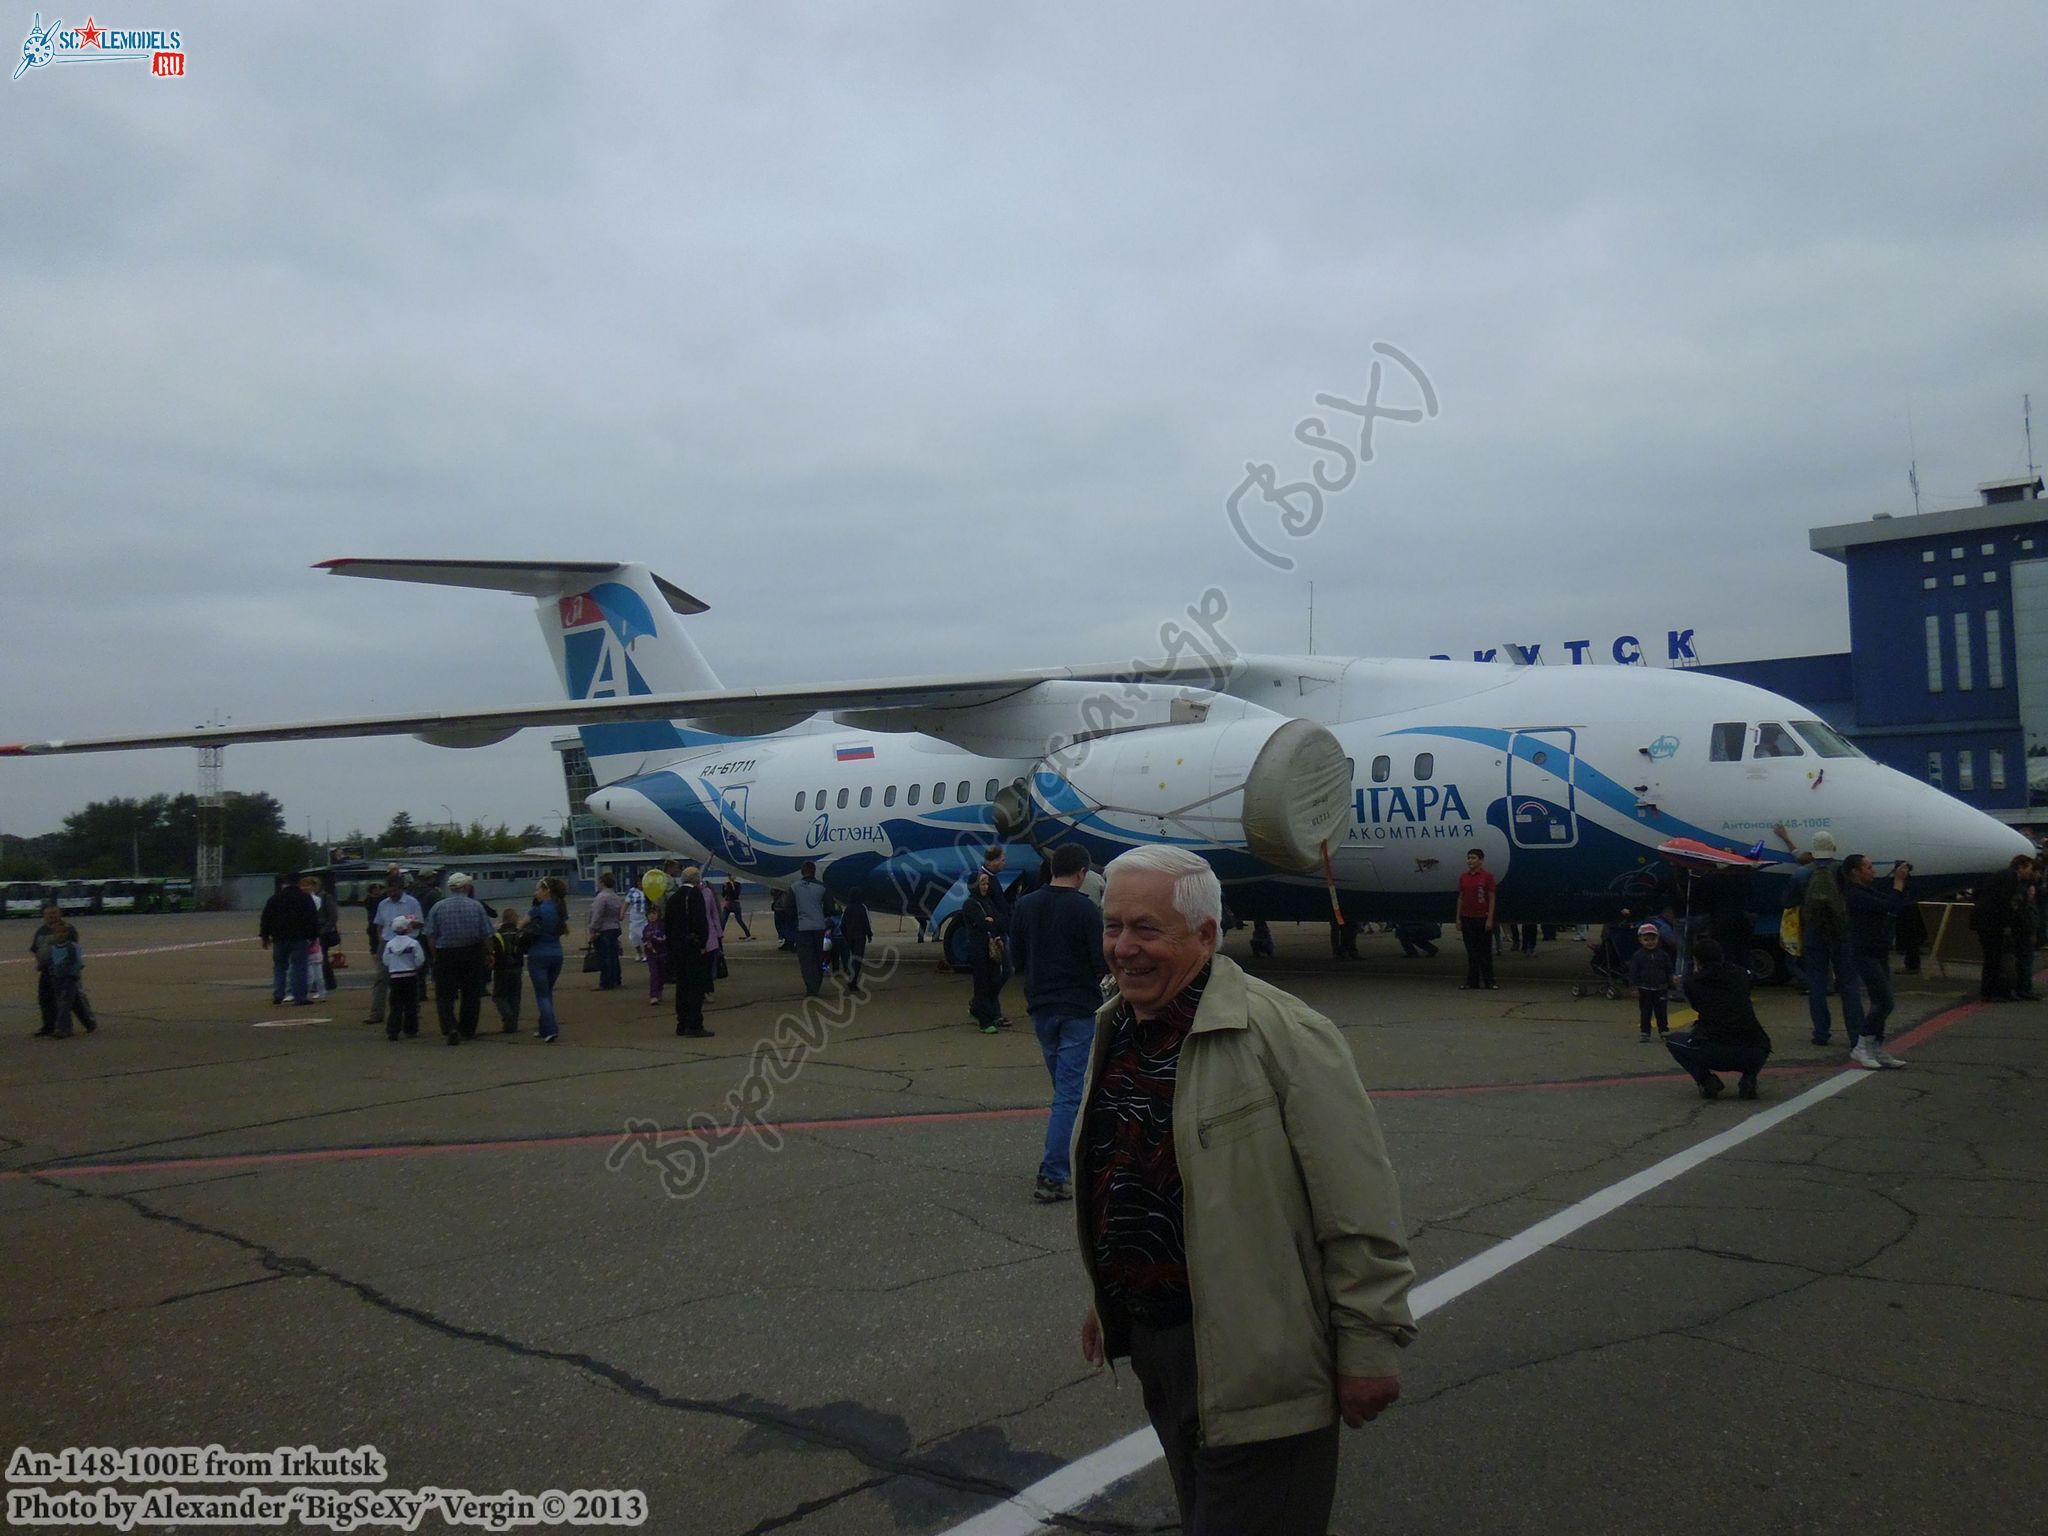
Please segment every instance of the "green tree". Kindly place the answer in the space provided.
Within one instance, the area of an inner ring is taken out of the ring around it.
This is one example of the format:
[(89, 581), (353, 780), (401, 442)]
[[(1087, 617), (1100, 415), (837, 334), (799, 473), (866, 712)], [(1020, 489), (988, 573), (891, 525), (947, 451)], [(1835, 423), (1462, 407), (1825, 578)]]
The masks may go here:
[[(139, 872), (148, 876), (189, 878), (194, 871), (200, 820), (196, 795), (181, 795), (93, 802), (64, 819), (54, 854), (48, 856), (59, 874), (80, 878), (106, 878)], [(282, 803), (266, 792), (226, 794), (219, 817), (224, 875), (283, 870), (308, 866), (317, 855), (312, 843), (286, 831)]]
[(400, 811), (393, 817), (382, 835), (381, 844), (393, 848), (403, 848), (421, 842), (421, 833), (407, 812)]

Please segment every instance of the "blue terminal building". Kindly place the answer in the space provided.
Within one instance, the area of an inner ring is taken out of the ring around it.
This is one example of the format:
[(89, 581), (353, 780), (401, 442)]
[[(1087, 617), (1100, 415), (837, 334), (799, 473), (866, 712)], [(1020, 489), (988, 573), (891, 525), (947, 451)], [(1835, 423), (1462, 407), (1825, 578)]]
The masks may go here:
[(2012, 824), (2048, 823), (2048, 505), (2039, 476), (2028, 476), (1982, 484), (1976, 506), (1811, 529), (1810, 547), (1846, 566), (1851, 643), (1847, 653), (1704, 665), (1697, 669), (1768, 688), (1806, 705), (1854, 740), (1866, 754)]

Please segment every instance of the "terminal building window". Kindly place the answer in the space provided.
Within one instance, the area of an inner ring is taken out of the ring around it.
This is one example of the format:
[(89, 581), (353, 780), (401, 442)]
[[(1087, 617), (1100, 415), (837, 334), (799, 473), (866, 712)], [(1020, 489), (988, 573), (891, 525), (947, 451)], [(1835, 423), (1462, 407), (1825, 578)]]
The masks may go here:
[(1953, 617), (1956, 657), (1957, 691), (1971, 691), (1973, 687), (1973, 676), (1969, 618), (1967, 613), (1958, 612)]
[(1998, 609), (1985, 611), (1984, 618), (1986, 645), (1986, 687), (1992, 689), (2001, 689), (2004, 685), (2002, 631), (2002, 615)]
[(1372, 783), (1385, 783), (1391, 776), (1391, 758), (1386, 755), (1379, 755), (1373, 759), (1371, 769)]
[(1710, 760), (1716, 762), (1741, 761), (1748, 731), (1747, 722), (1725, 722), (1716, 724), (1711, 728)]
[(1940, 788), (1944, 786), (1944, 766), (1942, 753), (1937, 750), (1927, 753), (1927, 781), (1932, 787)]
[(1931, 576), (1923, 578), (1923, 590), (1930, 591), (1936, 589), (1938, 584), (1937, 578)]
[(2005, 752), (2001, 749), (1991, 749), (1987, 752), (1990, 787), (1995, 790), (2004, 790), (2007, 786), (2005, 760)]
[(1930, 615), (1925, 618), (1925, 631), (1927, 674), (1927, 691), (1937, 694), (1943, 692), (1943, 676), (1940, 621), (1938, 616)]
[(1782, 757), (1795, 757), (1804, 755), (1804, 751), (1783, 725), (1773, 722), (1765, 722), (1758, 725), (1753, 757), (1758, 759)]
[(1936, 553), (1932, 548), (1924, 550), (1922, 555), (1923, 563), (1933, 563), (1936, 559)]
[(1969, 791), (1974, 789), (1974, 755), (1971, 750), (1965, 749), (1957, 752), (1957, 780), (1959, 790)]

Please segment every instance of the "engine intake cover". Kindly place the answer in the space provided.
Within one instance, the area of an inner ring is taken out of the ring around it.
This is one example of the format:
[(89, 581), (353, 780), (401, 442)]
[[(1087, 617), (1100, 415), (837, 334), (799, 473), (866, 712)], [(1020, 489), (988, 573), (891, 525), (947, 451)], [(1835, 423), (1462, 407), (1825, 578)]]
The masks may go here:
[(1341, 837), (1351, 798), (1351, 770), (1341, 746), (1329, 730), (1313, 722), (1251, 707), (1234, 718), (1149, 728), (1086, 742), (1047, 757), (1031, 779), (1032, 798), (1040, 815), (1068, 825), (1105, 860), (1129, 847), (1169, 841), (1210, 857), (1223, 878), (1248, 878), (1266, 870), (1308, 874), (1320, 868), (1324, 842)]
[(1324, 844), (1340, 839), (1352, 797), (1352, 770), (1340, 744), (1328, 728), (1304, 719), (1291, 719), (1274, 732), (1259, 753), (1245, 782), (1243, 818), (1246, 845), (1253, 856), (1278, 869), (1301, 874), (1320, 869)]

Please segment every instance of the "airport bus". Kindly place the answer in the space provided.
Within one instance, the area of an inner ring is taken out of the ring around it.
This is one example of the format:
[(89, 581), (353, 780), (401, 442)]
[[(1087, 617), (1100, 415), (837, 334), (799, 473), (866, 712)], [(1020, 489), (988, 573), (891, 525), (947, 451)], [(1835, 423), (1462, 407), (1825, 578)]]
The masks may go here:
[(51, 899), (56, 903), (66, 918), (94, 915), (99, 911), (99, 896), (98, 883), (84, 880), (70, 880), (56, 884)]
[[(173, 883), (158, 877), (116, 878), (86, 882), (98, 888), (99, 900), (97, 911), (102, 914), (150, 913), (168, 910), (167, 888)], [(190, 882), (181, 882), (186, 887), (189, 906)]]
[(39, 919), (44, 907), (52, 898), (53, 885), (41, 880), (7, 882), (0, 886), (0, 912), (7, 917), (29, 917)]

